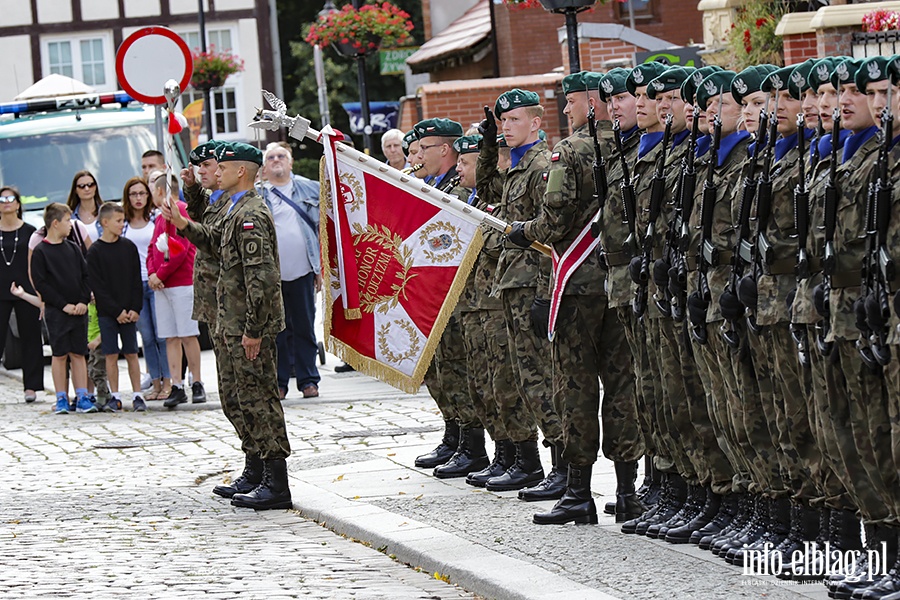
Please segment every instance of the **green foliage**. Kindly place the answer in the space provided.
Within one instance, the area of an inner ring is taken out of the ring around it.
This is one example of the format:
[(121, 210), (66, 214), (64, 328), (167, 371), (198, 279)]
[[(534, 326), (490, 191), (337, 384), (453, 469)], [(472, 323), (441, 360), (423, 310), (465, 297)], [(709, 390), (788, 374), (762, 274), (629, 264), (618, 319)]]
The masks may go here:
[(775, 35), (775, 30), (782, 17), (790, 8), (789, 4), (781, 0), (750, 0), (736, 10), (736, 18), (726, 39), (731, 56), (730, 67), (738, 72), (749, 66), (768, 63), (780, 66), (784, 64), (782, 37)]

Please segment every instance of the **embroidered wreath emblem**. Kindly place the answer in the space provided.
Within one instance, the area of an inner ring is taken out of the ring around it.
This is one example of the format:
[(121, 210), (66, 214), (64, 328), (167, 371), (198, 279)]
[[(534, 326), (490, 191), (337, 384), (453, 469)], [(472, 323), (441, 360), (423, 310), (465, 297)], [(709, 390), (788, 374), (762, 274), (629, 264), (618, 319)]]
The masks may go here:
[[(418, 355), (420, 347), (419, 337), (413, 325), (407, 320), (395, 320), (385, 323), (380, 326), (377, 334), (379, 350), (383, 359), (390, 363), (398, 364), (411, 359)], [(392, 326), (397, 326), (407, 334), (408, 340), (404, 351), (399, 353), (393, 352), (389, 344), (388, 339), (391, 332)]]
[[(413, 263), (411, 250), (403, 244), (403, 239), (383, 225), (379, 228), (371, 224), (365, 226), (355, 223), (353, 227), (353, 241), (357, 256), (361, 308), (365, 312), (386, 314), (398, 305), (401, 294), (406, 300), (405, 287), (417, 274), (409, 274)], [(392, 270), (394, 282), (390, 286), (390, 294), (380, 293), (382, 278), (388, 277), (391, 259), (398, 266)], [(365, 244), (377, 247), (381, 252), (374, 251), (364, 254), (359, 247)]]
[(419, 241), (423, 246), (425, 255), (432, 263), (445, 263), (451, 261), (462, 252), (462, 246), (460, 240), (460, 233), (457, 227), (448, 222), (442, 221), (437, 221), (422, 229), (419, 234)]

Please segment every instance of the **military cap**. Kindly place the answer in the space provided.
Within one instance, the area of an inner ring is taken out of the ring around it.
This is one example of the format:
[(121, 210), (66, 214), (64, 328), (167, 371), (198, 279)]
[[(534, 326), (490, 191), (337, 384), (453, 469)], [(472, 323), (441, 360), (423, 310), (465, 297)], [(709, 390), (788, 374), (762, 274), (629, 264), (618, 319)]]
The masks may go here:
[(216, 150), (215, 156), (218, 162), (237, 161), (241, 161), (252, 162), (262, 166), (263, 160), (263, 154), (259, 149), (251, 145), (240, 142), (227, 142), (221, 144)]
[(788, 91), (790, 76), (793, 70), (794, 66), (790, 66), (777, 69), (765, 76), (760, 86), (761, 91), (769, 93), (784, 91)]
[(840, 56), (842, 57), (827, 57), (816, 61), (809, 73), (809, 82), (810, 88), (817, 92), (819, 87), (824, 84), (830, 84), (832, 75), (837, 64), (849, 57)]
[(766, 76), (778, 68), (771, 65), (755, 65), (746, 68), (737, 74), (734, 78), (731, 85), (731, 92), (736, 101), (741, 102), (745, 96), (761, 90), (761, 85)]
[(839, 91), (841, 85), (850, 84), (856, 85), (855, 78), (856, 74), (862, 63), (862, 59), (856, 59), (848, 58), (837, 63), (831, 75), (830, 83)]
[(497, 118), (500, 118), (503, 113), (519, 108), (540, 105), (540, 98), (538, 94), (531, 91), (515, 88), (500, 95), (495, 104), (494, 112)]
[(453, 144), (454, 150), (459, 154), (477, 153), (480, 151), (482, 136), (480, 135), (472, 135), (468, 136), (462, 136), (456, 139)]
[(625, 83), (627, 91), (633, 95), (635, 95), (637, 87), (648, 86), (649, 82), (663, 73), (668, 67), (662, 63), (653, 61), (652, 62), (644, 63), (632, 69), (627, 78)]
[(683, 67), (675, 66), (669, 68), (657, 77), (651, 80), (647, 88), (647, 94), (650, 99), (655, 99), (656, 94), (663, 93), (681, 88), (682, 83), (697, 69), (690, 67)]
[(416, 137), (420, 140), (427, 137), (450, 137), (454, 138), (461, 137), (464, 132), (460, 123), (444, 118), (434, 118), (432, 119), (426, 119), (421, 121), (414, 126)]
[(805, 91), (810, 88), (810, 73), (817, 60), (811, 58), (795, 66), (791, 73), (789, 78), (788, 89), (792, 97), (799, 100)]
[(623, 93), (627, 91), (626, 84), (626, 79), (630, 72), (628, 69), (618, 67), (611, 70), (601, 77), (598, 87), (601, 99), (604, 101), (608, 101), (610, 97)]
[(587, 71), (581, 71), (581, 72), (568, 75), (562, 79), (562, 89), (564, 95), (574, 92), (581, 92), (597, 90), (602, 75), (598, 73)]
[(890, 57), (888, 63), (888, 70), (893, 84), (896, 85), (900, 82), (900, 59), (900, 55), (895, 55)]
[(889, 76), (888, 67), (892, 57), (878, 56), (874, 56), (863, 60), (855, 75), (855, 82), (858, 89), (861, 93), (866, 93), (867, 84), (871, 82), (877, 82), (886, 80)]
[(189, 158), (189, 162), (194, 165), (198, 166), (205, 161), (209, 159), (215, 159), (216, 149), (223, 143), (215, 140), (210, 140), (195, 147), (190, 153)]
[(704, 79), (715, 72), (724, 70), (720, 67), (715, 65), (708, 65), (700, 68), (692, 72), (688, 78), (682, 83), (681, 90), (682, 99), (688, 103), (693, 103), (695, 99), (695, 94), (697, 89)]
[(417, 141), (415, 129), (412, 129), (405, 133), (402, 139), (401, 146), (405, 154), (409, 154), (409, 148), (412, 142)]
[(728, 70), (719, 70), (711, 74), (704, 79), (697, 88), (695, 96), (695, 103), (699, 106), (701, 110), (706, 110), (708, 103), (710, 99), (717, 96), (722, 92), (727, 92), (731, 90), (731, 85), (736, 73)]

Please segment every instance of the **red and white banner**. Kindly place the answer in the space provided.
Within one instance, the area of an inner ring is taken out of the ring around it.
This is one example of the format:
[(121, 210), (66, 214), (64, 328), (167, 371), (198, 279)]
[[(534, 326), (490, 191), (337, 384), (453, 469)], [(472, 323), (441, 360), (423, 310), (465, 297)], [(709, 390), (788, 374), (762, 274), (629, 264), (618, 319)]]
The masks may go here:
[(560, 258), (554, 249), (552, 253), (553, 284), (548, 325), (548, 337), (552, 341), (555, 334), (555, 327), (561, 302), (567, 282), (572, 275), (599, 245), (599, 238), (594, 238), (590, 232), (592, 222), (596, 219), (597, 215), (594, 216)]
[(325, 346), (357, 369), (410, 393), (418, 391), (445, 326), (455, 306), (483, 243), (478, 221), (454, 209), (434, 206), (434, 190), (428, 191), (423, 182), (403, 186), (387, 175), (389, 166), (344, 147), (338, 148), (329, 127), (320, 136), (326, 153), (323, 166), (320, 231), (326, 299)]

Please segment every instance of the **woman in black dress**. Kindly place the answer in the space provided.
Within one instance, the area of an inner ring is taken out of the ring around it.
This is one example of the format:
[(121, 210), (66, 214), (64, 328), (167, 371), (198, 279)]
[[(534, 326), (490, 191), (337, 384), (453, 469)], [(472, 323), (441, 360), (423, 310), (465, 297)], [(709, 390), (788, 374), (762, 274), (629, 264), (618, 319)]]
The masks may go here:
[(13, 295), (11, 291), (13, 284), (20, 285), (27, 294), (34, 294), (28, 271), (28, 242), (36, 228), (23, 221), (20, 193), (13, 187), (3, 185), (0, 189), (0, 263), (0, 341), (5, 349), (11, 311), (15, 310), (17, 328), (20, 344), (25, 402), (33, 402), (36, 398), (36, 391), (43, 390), (43, 360), (42, 337), (40, 322), (40, 309), (28, 302)]

